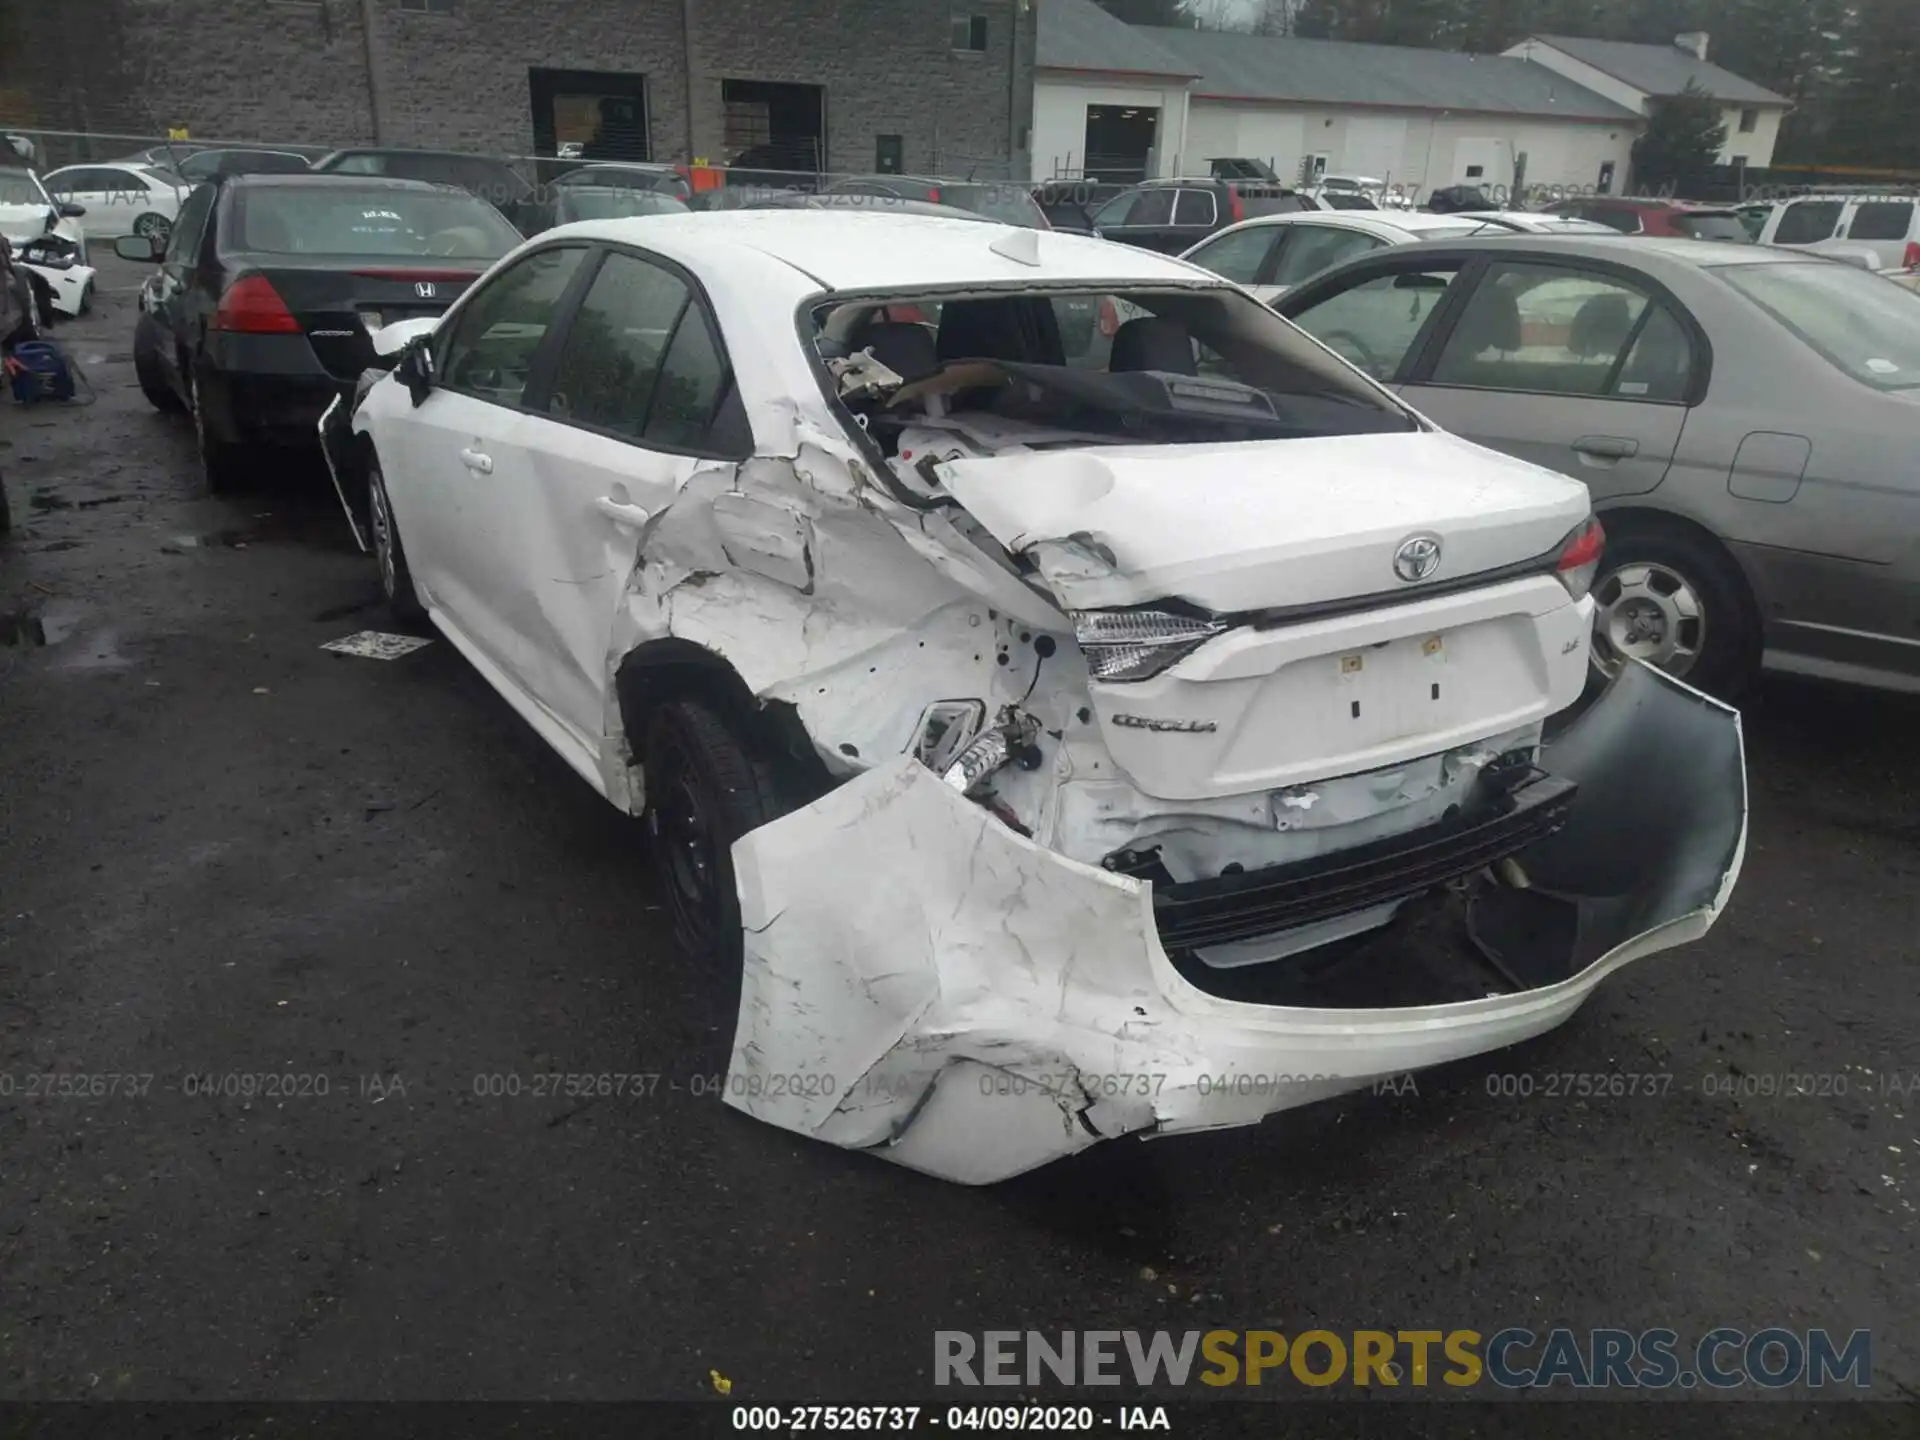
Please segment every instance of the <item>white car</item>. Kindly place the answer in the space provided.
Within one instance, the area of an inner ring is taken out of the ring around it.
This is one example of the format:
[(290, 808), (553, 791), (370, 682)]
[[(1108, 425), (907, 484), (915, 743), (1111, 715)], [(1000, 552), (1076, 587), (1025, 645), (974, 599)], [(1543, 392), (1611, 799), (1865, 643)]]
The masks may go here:
[(1245, 287), (1259, 299), (1270, 302), (1292, 286), (1339, 263), (1377, 249), (1432, 239), (1458, 238), (1484, 231), (1487, 218), (1429, 214), (1415, 211), (1314, 211), (1262, 216), (1226, 228), (1184, 252), (1182, 258)]
[(990, 1183), (1111, 1137), (1224, 1127), (1536, 1035), (1568, 1018), (1603, 978), (1631, 960), (1702, 935), (1730, 897), (1745, 841), (1745, 778), (1737, 713), (1644, 666), (1631, 666), (1554, 740), (1542, 728), (1582, 696), (1601, 537), (1579, 483), (1442, 433), (1235, 286), (1179, 260), (1073, 235), (919, 216), (770, 210), (585, 222), (545, 232), (496, 264), (445, 316), (374, 336), (376, 350), (421, 331), (326, 432), (364, 465), (382, 586), (396, 609), (424, 613), (594, 790), (649, 824), (677, 933), (740, 993), (726, 1101), (766, 1121), (964, 1183)]
[(1492, 228), (1532, 234), (1606, 234), (1619, 232), (1596, 221), (1569, 215), (1562, 215), (1541, 211), (1508, 211), (1452, 212), (1441, 218), (1452, 220), (1478, 220)]
[(53, 198), (33, 170), (24, 167), (0, 166), (0, 235), (9, 241), (16, 261), (33, 276), (40, 301), (60, 313), (76, 317), (89, 306), (94, 287), (95, 271), (88, 265), (82, 206)]
[(149, 166), (113, 163), (66, 166), (43, 177), (50, 193), (86, 208), (86, 230), (91, 238), (110, 240), (129, 234), (166, 240), (190, 187), (168, 171)]
[(1774, 204), (1757, 237), (1760, 243), (1844, 255), (1864, 248), (1875, 254), (1878, 269), (1889, 271), (1920, 266), (1920, 192), (1845, 190), (1831, 193), (1815, 193)]

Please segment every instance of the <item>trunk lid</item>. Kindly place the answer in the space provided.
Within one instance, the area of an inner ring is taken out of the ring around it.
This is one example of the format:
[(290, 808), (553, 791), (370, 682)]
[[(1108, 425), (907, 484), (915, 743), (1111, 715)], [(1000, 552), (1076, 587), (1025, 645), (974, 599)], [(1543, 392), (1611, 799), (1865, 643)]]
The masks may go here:
[[(1029, 558), (1064, 609), (1085, 612), (1185, 600), (1219, 617), (1243, 617), (1141, 678), (1092, 678), (1088, 689), (1112, 759), (1144, 793), (1167, 801), (1253, 795), (1386, 768), (1527, 729), (1574, 702), (1585, 683), (1590, 614), (1551, 573), (1527, 573), (1524, 562), (1551, 557), (1591, 510), (1578, 482), (1438, 432), (1234, 444), (1082, 449), (949, 462), (937, 471), (952, 493), (1000, 544)], [(1409, 540), (1438, 541), (1439, 564), (1414, 582), (1396, 575), (1395, 556)], [(1316, 795), (1273, 798), (1275, 826), (1293, 823), (1284, 804), (1314, 805)]]
[(489, 262), (425, 262), (359, 257), (337, 257), (314, 263), (288, 264), (282, 256), (254, 270), (269, 281), (300, 324), (322, 365), (333, 377), (350, 382), (377, 359), (368, 331), (403, 320), (437, 317), (481, 274)]
[[(1372, 595), (1413, 601), (1422, 589), (1548, 554), (1590, 513), (1586, 488), (1567, 477), (1440, 432), (1413, 432), (1205, 445), (1105, 447), (951, 461), (937, 470), (950, 492), (1000, 542), (1016, 553), (1031, 550), (1055, 596), (1070, 610), (1118, 607), (1178, 597), (1220, 614), (1321, 604)], [(1421, 534), (1439, 540), (1439, 565), (1414, 584), (1397, 577), (1393, 562), (1402, 543)]]

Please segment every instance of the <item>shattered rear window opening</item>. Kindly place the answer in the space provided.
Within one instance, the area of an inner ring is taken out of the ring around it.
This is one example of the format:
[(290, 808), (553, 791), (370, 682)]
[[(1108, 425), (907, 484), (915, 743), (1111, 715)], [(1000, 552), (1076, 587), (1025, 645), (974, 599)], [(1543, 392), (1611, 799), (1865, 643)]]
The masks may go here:
[(1068, 448), (1093, 445), (1202, 443), (1411, 432), (1421, 428), (1407, 412), (1255, 300), (1225, 286), (1123, 291), (1034, 289), (1018, 293), (870, 296), (819, 305), (812, 314), (815, 350), (840, 377), (840, 396), (889, 458), (898, 454), (903, 432), (929, 423), (992, 431), (995, 450)]

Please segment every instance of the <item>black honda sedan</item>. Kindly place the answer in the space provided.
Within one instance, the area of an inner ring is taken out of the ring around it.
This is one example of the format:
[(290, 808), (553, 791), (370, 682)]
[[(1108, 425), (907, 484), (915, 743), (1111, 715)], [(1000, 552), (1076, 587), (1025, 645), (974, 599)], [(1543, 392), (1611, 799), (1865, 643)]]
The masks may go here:
[(335, 396), (347, 395), (374, 357), (370, 331), (399, 320), (437, 315), (522, 237), (491, 205), (456, 187), (375, 177), (266, 174), (229, 177), (196, 188), (184, 204), (162, 251), (142, 237), (124, 237), (114, 247), (122, 257), (158, 263), (141, 290), (133, 351), (139, 386), (157, 409), (191, 413), (209, 489), (222, 492), (244, 481), (266, 446), (317, 446), (317, 421)]

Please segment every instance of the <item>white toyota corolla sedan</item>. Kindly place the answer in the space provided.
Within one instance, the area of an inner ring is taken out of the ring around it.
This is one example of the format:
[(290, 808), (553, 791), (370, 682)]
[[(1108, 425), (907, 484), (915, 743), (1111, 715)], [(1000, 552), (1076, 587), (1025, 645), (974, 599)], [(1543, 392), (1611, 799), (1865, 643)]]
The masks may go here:
[(962, 1182), (992, 1182), (1115, 1136), (1218, 1128), (1527, 1038), (1562, 1022), (1620, 965), (1704, 934), (1729, 899), (1745, 845), (1745, 771), (1737, 714), (1638, 664), (1581, 709), (1600, 534), (1580, 483), (1448, 436), (1232, 284), (1183, 261), (1082, 237), (931, 217), (777, 210), (659, 216), (558, 227), (499, 261), (445, 316), (376, 334), (390, 360), (323, 424), (328, 452), (396, 610), (424, 614), (597, 792), (648, 823), (680, 937), (741, 989), (726, 1100), (763, 1120)]

